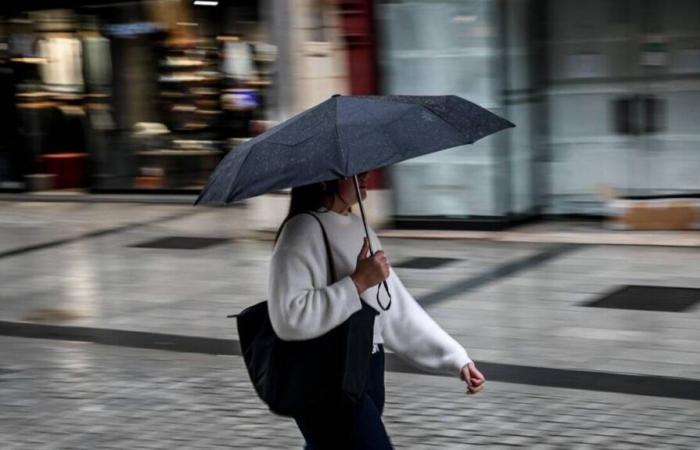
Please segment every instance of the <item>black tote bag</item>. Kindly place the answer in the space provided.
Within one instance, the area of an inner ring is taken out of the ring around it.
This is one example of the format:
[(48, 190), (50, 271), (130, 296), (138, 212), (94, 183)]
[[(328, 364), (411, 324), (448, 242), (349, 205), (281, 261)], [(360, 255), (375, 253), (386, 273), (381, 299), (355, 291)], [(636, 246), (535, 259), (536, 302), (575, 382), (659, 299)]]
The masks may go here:
[[(267, 300), (245, 309), (236, 316), (241, 349), (249, 375), (257, 393), (273, 413), (293, 417), (334, 406), (351, 408), (359, 403), (366, 391), (366, 376), (368, 371), (373, 343), (373, 332), (375, 316), (379, 314), (362, 300), (362, 308), (337, 327), (317, 338), (299, 341), (284, 341), (275, 334), (269, 317)], [(321, 227), (325, 244), (331, 283), (337, 280), (329, 243), (323, 224), (314, 214), (308, 213), (316, 219)]]

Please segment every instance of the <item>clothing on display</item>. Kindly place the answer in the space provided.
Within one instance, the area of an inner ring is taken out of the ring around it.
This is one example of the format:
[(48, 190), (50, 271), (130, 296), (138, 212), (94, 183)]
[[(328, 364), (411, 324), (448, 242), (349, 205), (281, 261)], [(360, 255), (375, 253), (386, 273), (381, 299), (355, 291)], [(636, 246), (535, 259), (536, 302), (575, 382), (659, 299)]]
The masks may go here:
[(29, 57), (35, 56), (35, 36), (30, 33), (15, 33), (9, 36), (8, 47), (10, 55)]
[(109, 86), (111, 83), (112, 66), (109, 40), (101, 36), (85, 36), (82, 41), (83, 47), (84, 73), (85, 82), (88, 87), (100, 88)]
[(87, 121), (89, 125), (89, 129), (86, 135), (86, 141), (87, 151), (90, 155), (88, 166), (89, 172), (92, 180), (101, 179), (108, 170), (109, 164), (110, 137), (114, 129), (114, 121), (108, 104), (104, 103), (88, 103), (87, 108)]
[(25, 140), (25, 152), (28, 160), (34, 160), (42, 154), (69, 152), (85, 152), (85, 135), (87, 123), (86, 116), (82, 108), (73, 106), (58, 106), (52, 102), (42, 102), (18, 106), (20, 117), (22, 134)]
[[(168, 20), (151, 16), (140, 4), (111, 10), (93, 10), (65, 5), (53, 8), (18, 8), (17, 14), (7, 18), (4, 27), (7, 45), (0, 50), (6, 69), (7, 86), (13, 88), (3, 98), (3, 118), (13, 116), (4, 126), (6, 141), (0, 144), (0, 189), (9, 182), (32, 188), (32, 179), (51, 175), (50, 182), (42, 185), (57, 188), (90, 186), (104, 189), (141, 187), (134, 180), (139, 177), (158, 180), (151, 186), (171, 189), (201, 187), (209, 171), (221, 160), (223, 143), (228, 137), (249, 138), (251, 120), (263, 118), (259, 58), (262, 53), (270, 62), (276, 48), (268, 45), (260, 50), (247, 38), (239, 35), (241, 26), (256, 38), (262, 29), (256, 25), (238, 24), (241, 18), (234, 14), (234, 22), (223, 28), (216, 18), (177, 19), (198, 24), (201, 28), (174, 27), (171, 15), (182, 11), (168, 7)], [(143, 122), (164, 124), (168, 132), (157, 139), (141, 139), (133, 125)], [(207, 146), (180, 148), (176, 142), (181, 139), (215, 143)], [(64, 177), (54, 171), (60, 170), (72, 173)]]
[(223, 54), (222, 71), (225, 76), (239, 80), (249, 80), (256, 78), (256, 70), (254, 66), (252, 49), (250, 44), (246, 42), (230, 41), (224, 43)]
[(52, 37), (48, 38), (43, 38), (38, 41), (39, 54), (48, 61), (40, 67), (41, 78), (47, 89), (62, 92), (73, 92), (81, 90), (83, 85), (81, 46), (80, 40), (70, 37)]
[(14, 182), (20, 178), (19, 170), (21, 166), (20, 156), (21, 156), (18, 133), (19, 127), (19, 120), (15, 103), (15, 93), (14, 74), (10, 71), (0, 72), (0, 115), (3, 119), (0, 122), (0, 129), (3, 139), (0, 143), (0, 183)]
[(35, 102), (31, 103), (23, 104), (18, 105), (18, 109), (21, 138), (24, 144), (21, 157), (19, 157), (22, 175), (35, 172), (34, 163), (38, 158), (49, 146), (51, 124), (55, 117), (56, 112), (54, 108), (54, 104), (50, 102)]
[(73, 153), (77, 152), (81, 153), (86, 151), (85, 141), (85, 137), (88, 125), (87, 117), (83, 108), (74, 106), (62, 106), (57, 109), (57, 117), (55, 122), (53, 123), (54, 127), (51, 139), (52, 140), (50, 148), (44, 153), (60, 153), (64, 152)]

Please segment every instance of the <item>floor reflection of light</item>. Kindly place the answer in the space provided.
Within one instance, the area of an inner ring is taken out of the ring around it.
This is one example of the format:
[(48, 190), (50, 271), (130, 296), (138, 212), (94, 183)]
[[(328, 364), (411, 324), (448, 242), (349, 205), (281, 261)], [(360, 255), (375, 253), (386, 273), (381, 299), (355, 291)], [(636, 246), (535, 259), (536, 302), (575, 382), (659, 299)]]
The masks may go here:
[(75, 382), (80, 382), (80, 389), (87, 389), (86, 384), (88, 380), (79, 378), (80, 373), (89, 370), (94, 370), (95, 362), (93, 355), (94, 349), (94, 344), (87, 342), (71, 342), (70, 345), (63, 345), (54, 349), (55, 355), (55, 359), (51, 362), (61, 368), (76, 372)]
[(91, 317), (95, 316), (99, 308), (99, 303), (98, 290), (99, 285), (94, 266), (95, 259), (91, 258), (85, 243), (76, 243), (73, 247), (75, 250), (70, 253), (69, 257), (64, 260), (65, 275), (63, 287), (64, 291), (64, 297), (68, 304), (59, 306), (71, 309), (77, 314), (84, 317)]

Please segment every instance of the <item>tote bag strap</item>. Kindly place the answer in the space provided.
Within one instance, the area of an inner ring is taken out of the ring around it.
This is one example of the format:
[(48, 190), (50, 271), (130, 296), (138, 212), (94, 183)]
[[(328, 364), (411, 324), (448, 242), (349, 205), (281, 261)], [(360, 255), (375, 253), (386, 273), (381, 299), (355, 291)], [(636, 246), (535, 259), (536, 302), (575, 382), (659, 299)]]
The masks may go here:
[(329, 241), (324, 227), (320, 219), (314, 214), (310, 212), (305, 213), (315, 218), (320, 225), (323, 236), (324, 243), (326, 251), (331, 280), (331, 284), (337, 282), (337, 276), (333, 260), (332, 253)]
[[(311, 215), (320, 225), (323, 236), (327, 257), (330, 274), (331, 282), (330, 284), (335, 283), (337, 280), (331, 249), (327, 235), (324, 227), (320, 219), (314, 214), (310, 212), (306, 212), (305, 214)], [(226, 315), (227, 318), (237, 318), (238, 314)]]

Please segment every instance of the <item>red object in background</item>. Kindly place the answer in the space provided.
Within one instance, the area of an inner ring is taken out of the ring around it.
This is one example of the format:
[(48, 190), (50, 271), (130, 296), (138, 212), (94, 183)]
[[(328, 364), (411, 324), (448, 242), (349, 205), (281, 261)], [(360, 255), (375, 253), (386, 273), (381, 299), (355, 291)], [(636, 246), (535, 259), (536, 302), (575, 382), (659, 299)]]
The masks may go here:
[[(350, 76), (350, 91), (352, 95), (378, 95), (378, 79), (376, 37), (376, 32), (374, 26), (374, 6), (372, 0), (337, 0), (342, 20), (343, 34), (347, 47)], [(367, 180), (367, 189), (380, 189), (385, 187), (384, 177), (382, 169), (370, 171)]]
[(383, 169), (377, 169), (369, 172), (366, 180), (366, 184), (368, 189), (381, 189), (385, 188)]
[(59, 153), (57, 154), (49, 154), (41, 155), (40, 158), (44, 172), (50, 174), (56, 175), (54, 188), (58, 189), (69, 188), (78, 188), (86, 186), (87, 153)]
[(339, 6), (343, 29), (342, 34), (346, 42), (349, 61), (351, 95), (376, 95), (378, 90), (377, 82), (376, 35), (374, 27), (374, 13), (372, 0), (339, 0)]

